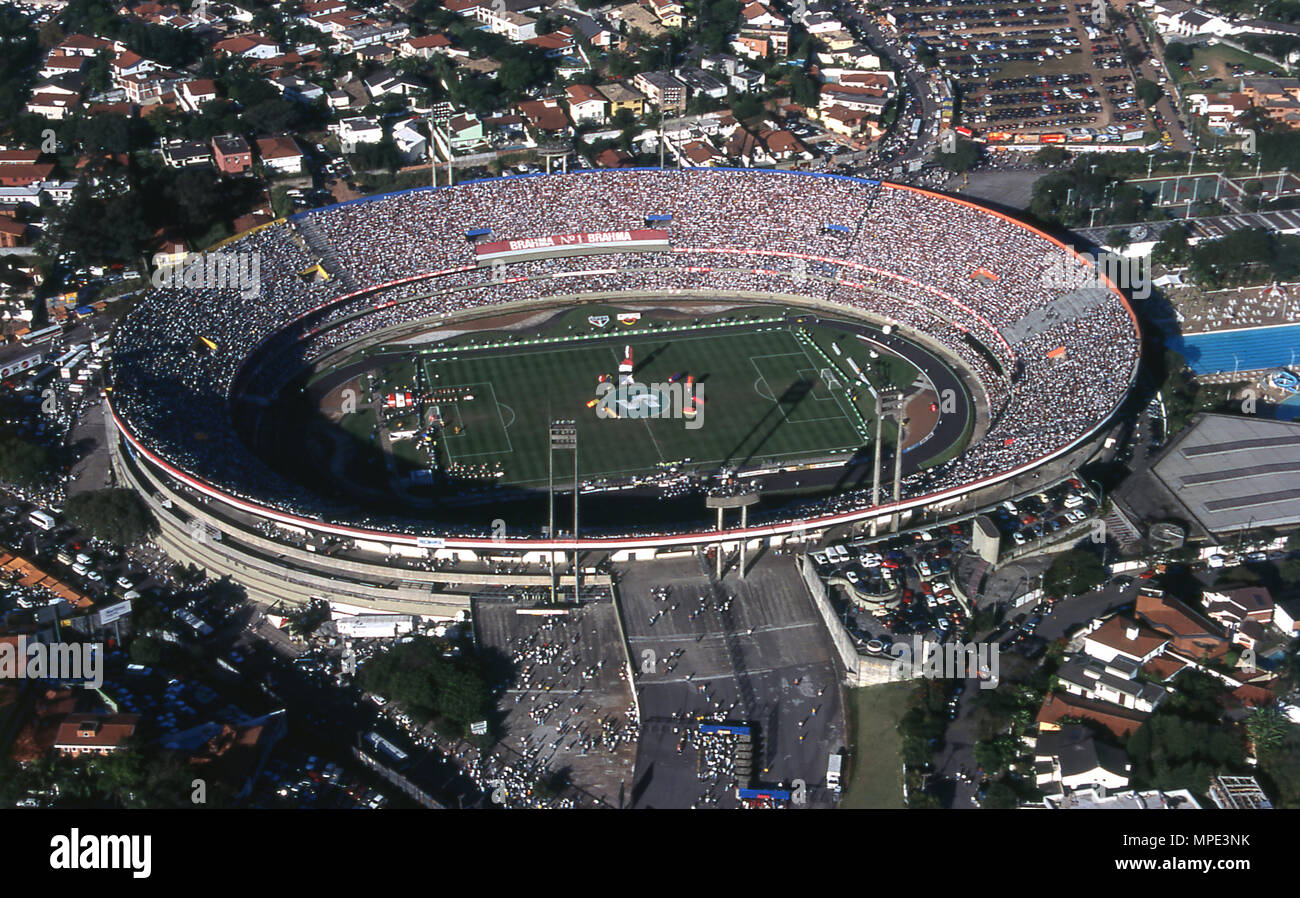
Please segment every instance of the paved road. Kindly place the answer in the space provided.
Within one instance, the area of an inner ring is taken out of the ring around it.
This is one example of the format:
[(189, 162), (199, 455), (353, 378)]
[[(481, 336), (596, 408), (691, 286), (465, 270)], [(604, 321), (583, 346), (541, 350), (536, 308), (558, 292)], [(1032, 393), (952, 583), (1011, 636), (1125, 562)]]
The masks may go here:
[[(844, 9), (840, 15), (860, 27), (870, 46), (886, 58), (900, 74), (910, 96), (918, 99), (923, 125), (920, 135), (916, 141), (906, 143), (897, 155), (894, 165), (925, 157), (928, 152), (929, 127), (938, 121), (939, 103), (930, 91), (928, 80), (899, 50), (899, 38), (895, 35), (888, 35), (866, 14), (858, 10)], [(900, 109), (896, 126), (899, 134), (906, 135), (906, 127), (911, 121)]]

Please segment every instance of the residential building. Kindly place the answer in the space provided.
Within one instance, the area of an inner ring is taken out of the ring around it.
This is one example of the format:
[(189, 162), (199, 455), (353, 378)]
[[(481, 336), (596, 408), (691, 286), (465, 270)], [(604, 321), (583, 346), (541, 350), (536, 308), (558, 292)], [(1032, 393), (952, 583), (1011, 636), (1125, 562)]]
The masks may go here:
[(1230, 646), (1222, 627), (1182, 603), (1167, 597), (1140, 595), (1136, 598), (1135, 617), (1153, 631), (1168, 638), (1170, 649), (1194, 661), (1217, 659), (1226, 654)]
[(161, 152), (166, 165), (173, 168), (183, 168), (209, 165), (213, 163), (212, 147), (210, 143), (198, 141), (187, 141), (183, 139), (177, 138), (163, 141), (161, 147)]
[(428, 136), (421, 128), (425, 127), (421, 118), (414, 116), (397, 122), (393, 127), (392, 137), (403, 162), (409, 164), (419, 160), (427, 159), (429, 155)]
[(362, 145), (379, 143), (383, 137), (383, 129), (378, 122), (364, 117), (354, 117), (340, 120), (337, 124), (332, 124), (327, 128), (335, 134), (339, 142), (341, 153), (349, 155), (355, 153), (358, 147)]
[(410, 35), (410, 29), (406, 24), (381, 21), (368, 21), (345, 29), (335, 38), (341, 52), (349, 54), (365, 47), (380, 45), (400, 40)]
[(1140, 792), (1133, 790), (1114, 792), (1100, 787), (1074, 791), (1058, 797), (1045, 799), (1043, 806), (1048, 809), (1090, 809), (1113, 810), (1162, 809), (1200, 809), (1200, 805), (1190, 791), (1183, 789), (1165, 792), (1154, 790)]
[(215, 82), (211, 79), (194, 79), (183, 83), (176, 89), (176, 96), (178, 104), (188, 111), (195, 112), (199, 111), (203, 105), (216, 99), (218, 95)]
[(501, 35), (516, 43), (525, 41), (537, 36), (537, 20), (521, 13), (490, 5), (476, 7), (476, 18), (486, 25), (491, 33)]
[(213, 157), (218, 170), (227, 175), (242, 175), (252, 168), (252, 150), (245, 138), (239, 135), (222, 135), (212, 138)]
[(292, 136), (258, 138), (256, 142), (257, 150), (264, 169), (278, 173), (297, 174), (302, 172), (304, 163), (304, 155)]
[(645, 95), (639, 90), (622, 82), (613, 82), (600, 85), (596, 88), (609, 103), (609, 115), (612, 119), (622, 110), (628, 110), (635, 118), (640, 118), (644, 110)]
[(1151, 713), (1167, 693), (1160, 686), (1137, 679), (1140, 665), (1121, 654), (1106, 662), (1085, 656), (1076, 656), (1062, 664), (1057, 673), (1057, 679), (1066, 692), (1090, 700), (1107, 702), (1141, 713)]
[(1282, 633), (1290, 636), (1300, 633), (1300, 598), (1293, 598), (1275, 602), (1273, 623)]
[(554, 97), (542, 100), (520, 102), (518, 106), (519, 111), (533, 128), (542, 132), (556, 133), (569, 130), (570, 122), (559, 100)]
[(1049, 693), (1045, 698), (1036, 718), (1040, 733), (1057, 729), (1062, 725), (1061, 721), (1072, 722), (1083, 720), (1092, 721), (1109, 732), (1115, 739), (1123, 740), (1137, 730), (1147, 718), (1148, 714), (1136, 712), (1108, 702), (1091, 700), (1067, 693)]
[(1255, 586), (1220, 592), (1206, 592), (1204, 598), (1207, 616), (1225, 627), (1232, 642), (1253, 649), (1264, 636), (1264, 627), (1272, 622), (1274, 615), (1274, 601), (1267, 588)]
[(677, 77), (687, 85), (691, 96), (703, 95), (713, 99), (721, 100), (726, 98), (728, 91), (727, 85), (711, 74), (698, 68), (683, 67), (676, 71)]
[(682, 28), (685, 23), (685, 9), (680, 0), (647, 0), (647, 4), (661, 24), (666, 28)]
[(1131, 766), (1124, 751), (1118, 747), (1097, 740), (1091, 730), (1084, 726), (1075, 724), (1060, 729), (1039, 734), (1034, 741), (1035, 774), (1038, 788), (1047, 796), (1058, 796), (1081, 789), (1122, 789), (1128, 786)]
[(398, 46), (399, 55), (406, 57), (413, 57), (428, 59), (435, 55), (452, 55), (453, 45), (449, 37), (441, 33), (418, 37), (407, 37)]
[(132, 714), (115, 714), (73, 713), (64, 718), (59, 726), (55, 740), (54, 749), (61, 754), (68, 756), (91, 755), (108, 755), (123, 748), (135, 734), (140, 715)]
[(1139, 666), (1162, 652), (1168, 643), (1168, 638), (1130, 618), (1115, 615), (1084, 637), (1084, 653), (1102, 662), (1109, 662), (1117, 658), (1126, 658)]
[(280, 55), (281, 50), (278, 44), (259, 35), (253, 34), (242, 34), (225, 39), (214, 45), (213, 50), (217, 55), (237, 56), (254, 59), (267, 59)]
[(663, 71), (640, 72), (634, 77), (633, 84), (640, 91), (665, 114), (680, 114), (685, 111), (688, 96), (688, 88), (683, 82), (671, 73)]
[(1211, 777), (1209, 795), (1212, 802), (1220, 809), (1273, 809), (1273, 805), (1254, 777), (1221, 775)]
[(609, 102), (596, 88), (586, 85), (569, 85), (566, 89), (566, 97), (569, 108), (569, 114), (575, 124), (579, 124), (588, 122), (602, 124), (606, 121)]

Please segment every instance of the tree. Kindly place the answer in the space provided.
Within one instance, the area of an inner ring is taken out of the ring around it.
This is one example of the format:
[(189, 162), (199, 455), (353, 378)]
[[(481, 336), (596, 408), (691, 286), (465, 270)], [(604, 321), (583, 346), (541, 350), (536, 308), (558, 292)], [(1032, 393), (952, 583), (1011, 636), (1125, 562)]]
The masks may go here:
[(1145, 78), (1136, 81), (1136, 94), (1140, 101), (1146, 106), (1150, 107), (1155, 105), (1163, 95), (1163, 92), (1159, 85)]
[(954, 151), (950, 153), (937, 152), (934, 159), (947, 170), (956, 173), (960, 173), (968, 171), (978, 163), (980, 158), (979, 146), (972, 141), (958, 140)]
[(312, 634), (326, 621), (330, 619), (330, 610), (328, 602), (314, 601), (307, 606), (301, 607), (289, 615), (289, 628), (292, 633), (302, 638), (307, 638)]
[(1082, 548), (1074, 548), (1056, 556), (1044, 576), (1043, 586), (1046, 593), (1061, 595), (1074, 595), (1086, 592), (1105, 582), (1107, 575), (1101, 560), (1095, 552)]
[(1197, 793), (1206, 793), (1210, 776), (1224, 772), (1235, 773), (1245, 770), (1245, 751), (1241, 738), (1216, 723), (1180, 718), (1175, 711), (1162, 709), (1149, 717), (1128, 741), (1127, 751), (1133, 762), (1132, 784), (1135, 788), (1167, 791), (1185, 788)]
[(26, 487), (33, 487), (39, 484), (45, 475), (49, 463), (48, 454), (44, 448), (39, 445), (16, 436), (7, 436), (0, 439), (0, 480)]
[(130, 644), (130, 654), (133, 662), (147, 666), (159, 664), (162, 660), (162, 644), (157, 640), (149, 636), (137, 635), (132, 640)]
[(1245, 725), (1250, 744), (1253, 746), (1256, 757), (1262, 759), (1267, 757), (1280, 748), (1289, 732), (1291, 724), (1276, 707), (1262, 707), (1254, 709), (1245, 721)]
[(791, 99), (798, 105), (811, 108), (818, 106), (819, 96), (819, 83), (808, 75), (800, 68), (791, 75), (790, 84)]
[(1169, 266), (1173, 266), (1186, 264), (1190, 254), (1189, 232), (1187, 226), (1181, 223), (1175, 223), (1164, 229), (1159, 239), (1152, 250), (1152, 259), (1155, 263)]
[(1191, 47), (1187, 44), (1180, 42), (1174, 42), (1167, 45), (1165, 53), (1165, 58), (1167, 62), (1177, 65), (1190, 63), (1193, 57), (1193, 52)]
[(977, 742), (973, 748), (973, 758), (987, 776), (994, 777), (1000, 774), (1014, 762), (1018, 753), (1016, 741), (1009, 736), (1002, 736), (992, 740)]
[(1129, 230), (1125, 228), (1113, 228), (1108, 233), (1106, 239), (1106, 244), (1117, 252), (1122, 254), (1130, 245), (1131, 239)]
[(1060, 146), (1055, 144), (1044, 146), (1044, 147), (1036, 152), (1034, 158), (1039, 164), (1051, 167), (1060, 164), (1070, 157), (1067, 150)]
[(130, 546), (157, 532), (158, 525), (148, 508), (133, 490), (122, 488), (110, 488), (75, 494), (69, 498), (65, 510), (66, 517), (93, 537), (118, 545)]
[(362, 670), (361, 680), (364, 688), (397, 702), (416, 719), (433, 722), (450, 732), (463, 736), (470, 724), (486, 717), (492, 706), (491, 691), (480, 664), (465, 656), (445, 657), (446, 644), (427, 637), (417, 637), (410, 642), (397, 645), (369, 660)]

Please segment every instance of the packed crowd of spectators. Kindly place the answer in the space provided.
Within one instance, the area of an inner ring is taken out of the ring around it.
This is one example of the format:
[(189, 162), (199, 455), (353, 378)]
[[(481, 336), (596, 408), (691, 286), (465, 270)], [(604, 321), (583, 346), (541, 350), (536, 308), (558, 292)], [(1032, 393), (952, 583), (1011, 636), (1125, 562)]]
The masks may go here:
[[(316, 497), (252, 457), (231, 422), (240, 399), (269, 400), (300, 368), (386, 328), (395, 334), (457, 312), (508, 302), (618, 292), (692, 295), (717, 292), (827, 299), (919, 336), (964, 363), (991, 412), (988, 431), (957, 458), (908, 478), (909, 496), (951, 487), (1020, 467), (1071, 445), (1108, 417), (1131, 380), (1139, 352), (1134, 324), (1117, 296), (1062, 321), (1040, 313), (1070, 289), (1048, 287), (1075, 261), (1049, 239), (985, 210), (919, 191), (858, 180), (785, 172), (684, 171), (583, 173), (480, 182), (449, 189), (420, 190), (318, 210), (251, 232), (220, 251), (258, 254), (261, 280), (254, 292), (236, 283), (154, 290), (128, 314), (117, 332), (112, 367), (115, 410), (143, 446), (230, 494), (297, 514), (392, 530), (428, 533), (430, 522), (368, 516), (343, 508), (324, 509)], [(646, 228), (648, 216), (667, 216), (649, 226), (667, 230), (672, 251), (562, 256), (479, 267), (468, 231), (488, 227), (494, 240)], [(787, 509), (784, 515), (803, 518), (866, 507), (866, 491)], [(1040, 318), (1056, 323), (1020, 329), (1016, 323)]]

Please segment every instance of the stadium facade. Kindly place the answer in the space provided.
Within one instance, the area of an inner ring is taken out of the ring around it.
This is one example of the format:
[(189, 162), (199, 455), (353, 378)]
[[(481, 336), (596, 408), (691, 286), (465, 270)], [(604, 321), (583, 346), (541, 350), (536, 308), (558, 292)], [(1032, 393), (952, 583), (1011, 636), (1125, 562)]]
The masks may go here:
[[(345, 590), (357, 608), (428, 612), (431, 594), (453, 579), (444, 573), (388, 567), (388, 559), (544, 557), (560, 550), (632, 554), (786, 538), (952, 501), (984, 487), (1009, 481), (1087, 446), (1114, 416), (1136, 377), (1140, 345), (1137, 320), (1126, 298), (1085, 258), (1052, 237), (1000, 213), (917, 188), (839, 176), (727, 169), (655, 169), (511, 177), (371, 197), (300, 214), (239, 236), (210, 252), (259, 254), (261, 282), (256, 292), (229, 287), (153, 289), (115, 330), (110, 401), (116, 471), (145, 496), (162, 522), (172, 554), (261, 583), (253, 591), (297, 598)], [(964, 377), (983, 416), (973, 438), (956, 457), (909, 477), (899, 500), (872, 505), (868, 490), (752, 518), (746, 529), (609, 532), (508, 537), (395, 515), (380, 518), (335, 507), (272, 470), (240, 438), (235, 418), (260, 415), (291, 377), (395, 332), (407, 333), (485, 311), (617, 295), (760, 297), (865, 320), (942, 354)], [(341, 537), (384, 558), (372, 564), (322, 556), (320, 546)], [(277, 578), (277, 565), (299, 558), (316, 574)]]

